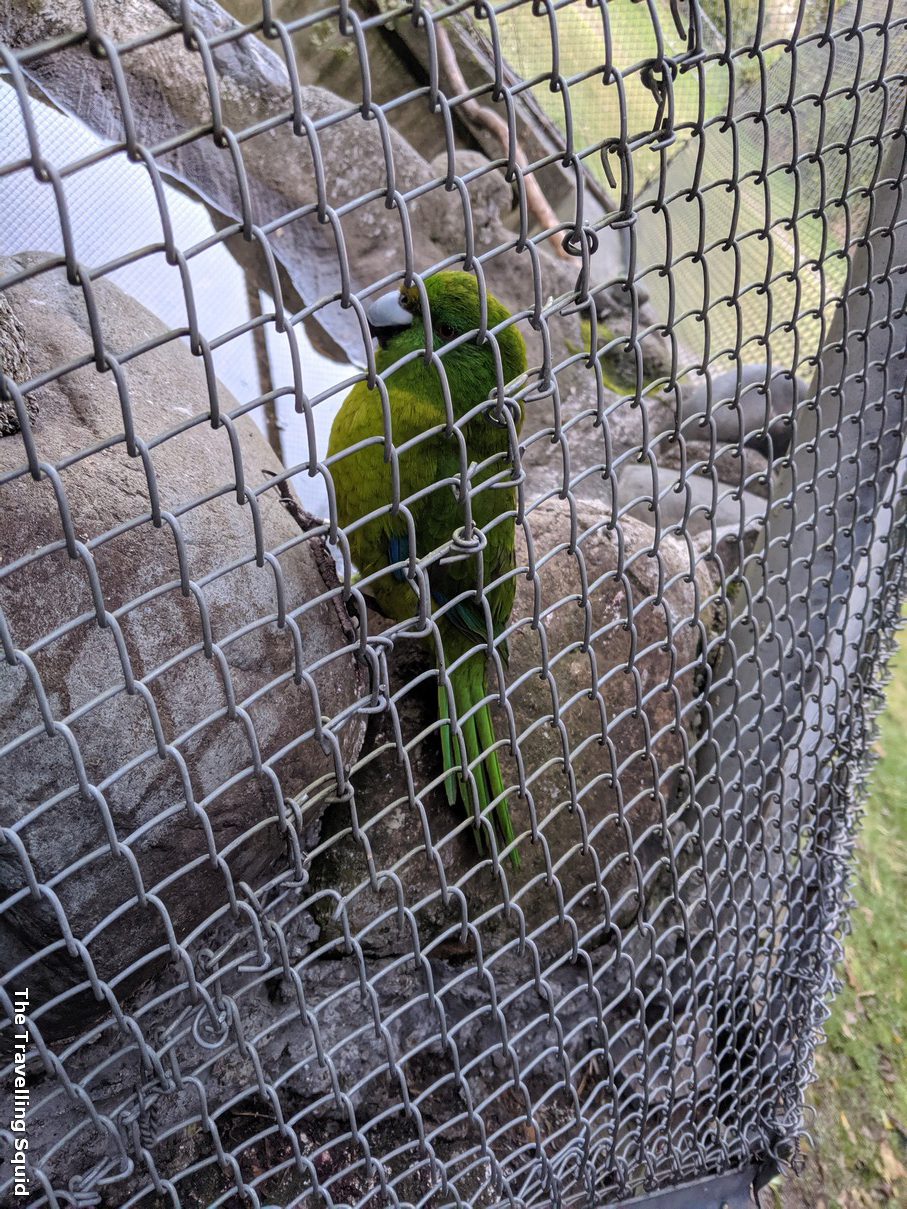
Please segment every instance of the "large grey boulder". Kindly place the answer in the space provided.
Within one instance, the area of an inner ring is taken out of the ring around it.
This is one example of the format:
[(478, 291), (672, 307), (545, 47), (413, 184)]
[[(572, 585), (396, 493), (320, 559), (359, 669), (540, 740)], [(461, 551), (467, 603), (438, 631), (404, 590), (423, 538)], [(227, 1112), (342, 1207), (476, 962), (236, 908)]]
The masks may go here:
[[(176, 925), (199, 976), (212, 978), (212, 955), (231, 955), (215, 986), (237, 1004), (248, 1052), (230, 1027), (214, 1038), (205, 1004), (189, 1004), (184, 966), (141, 964), (153, 936), (135, 906), (120, 916), (134, 936), (103, 918), (87, 949), (102, 971), (138, 962), (138, 975), (155, 971), (154, 996), (142, 995), (143, 1037), (180, 1036), (182, 1069), (199, 1074), (209, 1111), (238, 1131), (262, 1071), (299, 1111), (302, 1153), (318, 1153), (320, 1138), (345, 1137), (352, 1106), (377, 1155), (407, 1156), (420, 1127), (437, 1132), (440, 1158), (486, 1144), (504, 1167), (526, 1129), (524, 1096), (513, 1094), (513, 1061), (536, 1109), (533, 1128), (553, 1138), (573, 1119), (575, 1093), (564, 1065), (593, 1081), (607, 1053), (610, 1095), (634, 1103), (644, 1077), (652, 1105), (668, 1102), (669, 1079), (643, 1067), (639, 1054), (647, 1035), (637, 1004), (659, 993), (659, 970), (677, 963), (684, 936), (679, 921), (686, 893), (670, 860), (684, 812), (687, 749), (695, 736), (713, 586), (691, 568), (688, 546), (663, 535), (655, 558), (653, 530), (626, 517), (615, 529), (606, 502), (551, 500), (532, 509), (520, 534), (518, 591), (506, 684), (527, 792), (512, 794), (523, 864), (519, 872), (479, 861), (469, 825), (428, 785), (440, 775), (432, 689), (421, 645), (405, 641), (375, 656), (394, 708), (375, 715), (346, 799), (331, 806), (299, 879), (282, 886), (280, 906), (266, 909), (261, 974), (232, 961), (231, 935), (250, 948), (246, 917), (237, 925), (223, 905), (225, 873), (209, 867), (175, 790), (127, 786), (102, 744), (130, 745), (144, 718), (142, 700), (71, 717), (97, 690), (98, 675), (123, 678), (108, 634), (96, 628), (92, 599), (51, 596), (61, 573), (45, 576), (41, 632), (82, 609), (93, 642), (55, 711), (68, 719), (107, 802), (119, 837), (152, 882), (179, 841), (178, 878), (158, 891)], [(113, 1122), (136, 1173), (115, 1186), (122, 1200), (148, 1177), (137, 1143), (145, 1129), (164, 1139), (154, 1153), (161, 1172), (173, 1176), (209, 1159), (209, 1134), (181, 1128), (196, 1110), (196, 1084), (164, 1087), (125, 1054), (119, 1029), (110, 1027), (66, 1063), (74, 1082), (91, 1078), (93, 1108)], [(194, 358), (170, 343), (124, 364), (133, 409), (171, 511), (212, 482), (232, 482), (218, 431), (201, 426), (154, 447), (153, 434), (208, 404)], [(235, 822), (227, 868), (244, 902), (240, 872), (254, 891), (259, 860), (277, 873), (291, 869), (294, 856), (275, 824), (272, 800), (230, 804), (241, 783), (215, 790), (236, 767), (227, 718), (181, 746), (216, 836)], [(50, 461), (63, 443), (80, 449), (117, 431), (122, 419), (109, 377), (86, 367), (43, 389), (35, 440)], [(31, 344), (35, 374), (90, 350), (78, 295), (58, 273), (15, 290)], [(112, 1149), (108, 1136), (90, 1129), (59, 1145), (81, 1108), (59, 1093), (35, 1111), (30, 1137), (60, 1186), (75, 1174), (90, 1177)], [(144, 529), (91, 548), (110, 610), (136, 595), (135, 578), (148, 575), (167, 558), (169, 536)], [(114, 854), (54, 883), (71, 920), (117, 908), (128, 874)], [(129, 474), (134, 464), (119, 444), (61, 472), (78, 533), (87, 541), (110, 528), (100, 489), (88, 472), (96, 458)], [(230, 518), (246, 514), (231, 495), (212, 500), (217, 534), (191, 528), (197, 510), (179, 513), (196, 582), (243, 544)], [(44, 837), (43, 853), (64, 841), (77, 857), (109, 845), (99, 807), (72, 793), (46, 812), (63, 834)], [(155, 320), (111, 290), (99, 288), (105, 347), (118, 352), (160, 332)], [(150, 681), (169, 740), (189, 723), (179, 706), (203, 718), (220, 683)], [(204, 584), (215, 640), (264, 594), (250, 565), (235, 594), (216, 595), (217, 579)], [(287, 792), (324, 773), (317, 790), (299, 802), (303, 828), (335, 787), (329, 759), (294, 778), (289, 760), (320, 753), (311, 744), (289, 752), (279, 774)], [(300, 701), (284, 700), (271, 744), (265, 714), (255, 716), (265, 758), (311, 724)], [(119, 615), (136, 675), (167, 653), (164, 633), (152, 634), (157, 601), (138, 644), (128, 612)], [(234, 671), (231, 645), (224, 648), (238, 700), (269, 675), (269, 650), (258, 648)], [(233, 1177), (212, 1163), (178, 1185), (208, 1204), (224, 1193)], [(318, 681), (322, 714), (331, 715), (353, 669), (341, 658)], [(398, 1056), (422, 1123), (395, 1112), (400, 1086), (386, 1077), (389, 1051)], [(141, 466), (118, 497), (122, 515), (142, 515), (147, 505)], [(72, 963), (29, 968), (44, 996), (72, 980)], [(256, 431), (241, 435), (246, 472), (274, 464)], [(291, 542), (272, 492), (259, 496), (265, 533)], [(53, 934), (54, 918), (23, 898), (40, 944)], [(336, 648), (342, 617), (319, 629), (312, 620), (312, 646)], [(107, 548), (133, 537), (143, 558), (106, 564)], [(58, 513), (51, 497), (30, 540), (45, 544)], [(305, 1189), (291, 1170), (285, 1187), (268, 1189), (273, 1203), (288, 1203)], [(675, 1062), (692, 1062), (694, 1037), (684, 1028), (675, 1041)], [(198, 632), (197, 614), (173, 591), (177, 622)], [(32, 712), (4, 715), (6, 726), (30, 726), (45, 745)], [(157, 793), (181, 807), (156, 827)], [(339, 1169), (351, 1160), (341, 1139), (325, 1152)], [(355, 734), (337, 733), (343, 760), (355, 759)], [(170, 466), (162, 459), (195, 435), (186, 458)], [(314, 545), (292, 528), (298, 542), (280, 563)], [(505, 776), (517, 786), (518, 769), (505, 753)], [(497, 709), (498, 735), (509, 735), (508, 716)], [(21, 437), (4, 445), (22, 462)], [(250, 813), (262, 824), (253, 836), (245, 831)], [(163, 765), (154, 754), (133, 773)], [(463, 1115), (463, 1083), (475, 1108)], [(147, 813), (129, 822), (130, 801)], [(298, 1017), (301, 987), (308, 1016)], [(89, 1017), (81, 1001), (75, 1025)]]
[[(737, 482), (732, 484), (722, 481), (708, 469), (692, 463), (685, 467), (633, 462), (624, 465), (618, 473), (618, 496), (620, 509), (653, 527), (657, 521), (662, 529), (694, 535), (719, 529), (734, 528), (742, 534), (763, 526), (768, 504), (763, 496)], [(752, 477), (757, 487), (760, 476), (764, 481), (765, 475), (754, 470)]]
[(679, 386), (684, 433), (688, 440), (708, 440), (710, 428), (718, 441), (734, 444), (747, 443), (763, 454), (778, 457), (786, 452), (791, 440), (793, 415), (799, 405), (807, 398), (810, 388), (808, 383), (783, 371), (772, 372), (765, 363), (742, 365), (719, 373), (709, 372), (696, 379), (685, 379)]
[(769, 471), (767, 459), (754, 449), (719, 442), (665, 439), (662, 435), (652, 447), (659, 467), (718, 481), (732, 487), (740, 487), (757, 495), (766, 496), (768, 491)]
[[(313, 839), (327, 796), (336, 789), (335, 767), (354, 758), (361, 737), (358, 723), (337, 720), (360, 694), (346, 616), (328, 594), (337, 581), (320, 537), (305, 535), (266, 483), (279, 464), (250, 418), (226, 419), (236, 404), (178, 338), (165, 338), (158, 320), (111, 284), (96, 280), (92, 292), (103, 355), (121, 358), (119, 370), (99, 373), (83, 291), (68, 284), (62, 268), (37, 272), (47, 257), (28, 255), (0, 262), (0, 277), (35, 272), (6, 293), (16, 321), (0, 313), (0, 345), (25, 341), (33, 377), (49, 376), (29, 397), (41, 404), (31, 435), (42, 472), (29, 474), (22, 434), (0, 439), (0, 564), (0, 597), (7, 656), (0, 669), (0, 820), (7, 831), (0, 852), (0, 953), (5, 971), (21, 966), (39, 1028), (75, 1030), (98, 1009), (86, 985), (116, 1001), (154, 973), (203, 922), (227, 911), (277, 869), (302, 870), (302, 849)], [(223, 424), (209, 422), (215, 388)], [(41, 1010), (51, 996), (63, 997), (50, 1016)], [(131, 450), (122, 438), (126, 418), (135, 437)], [(289, 796), (317, 786), (295, 806)]]
[[(506, 180), (503, 171), (496, 167), (479, 151), (461, 150), (454, 154), (453, 167), (455, 176), (463, 180), (469, 199), (477, 245), (482, 252), (513, 237), (503, 226), (503, 220), (513, 208), (514, 202), (513, 190)], [(434, 203), (426, 217), (429, 231), (441, 242), (447, 241), (449, 231), (463, 226), (464, 210), (459, 190), (438, 194), (432, 199)], [(450, 166), (446, 152), (431, 159), (432, 173), (439, 178), (448, 178)]]

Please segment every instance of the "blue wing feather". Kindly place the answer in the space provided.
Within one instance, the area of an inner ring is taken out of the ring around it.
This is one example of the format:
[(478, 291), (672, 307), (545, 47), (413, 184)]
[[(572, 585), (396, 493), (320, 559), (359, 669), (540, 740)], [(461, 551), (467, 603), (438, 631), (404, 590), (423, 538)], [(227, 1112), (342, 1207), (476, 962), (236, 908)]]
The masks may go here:
[[(389, 563), (392, 564), (403, 561), (409, 561), (409, 543), (407, 535), (391, 535), (388, 544)], [(393, 578), (399, 583), (405, 582), (406, 574), (403, 568), (397, 567), (392, 572)]]
[[(484, 615), (470, 603), (460, 601), (446, 615), (449, 621), (460, 631), (480, 644), (487, 643), (488, 636)], [(388, 538), (388, 563), (392, 564), (408, 560), (410, 548), (408, 537), (404, 534), (394, 534)], [(432, 598), (437, 606), (447, 605), (450, 599), (440, 590), (432, 588)], [(406, 574), (404, 568), (396, 568), (391, 572), (396, 582), (405, 582)], [(505, 641), (500, 648), (501, 654), (505, 664), (510, 661), (508, 645)]]

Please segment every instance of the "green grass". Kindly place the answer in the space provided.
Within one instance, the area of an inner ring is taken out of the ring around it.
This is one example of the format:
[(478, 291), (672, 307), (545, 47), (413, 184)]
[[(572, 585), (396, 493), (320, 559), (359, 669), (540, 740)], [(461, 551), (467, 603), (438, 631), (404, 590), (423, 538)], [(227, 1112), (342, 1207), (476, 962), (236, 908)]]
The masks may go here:
[(907, 956), (905, 918), (907, 907), (907, 639), (903, 636), (894, 664), (878, 741), (880, 759), (872, 777), (870, 794), (859, 837), (854, 895), (857, 901), (841, 975), (844, 983), (827, 1025), (827, 1042), (818, 1052), (818, 1080), (808, 1097), (816, 1118), (811, 1130), (815, 1144), (802, 1180), (789, 1179), (776, 1190), (776, 1204), (787, 1206), (809, 1205), (815, 1209), (861, 1209), (865, 1206), (907, 1206), (907, 1056), (904, 1033), (907, 1028)]

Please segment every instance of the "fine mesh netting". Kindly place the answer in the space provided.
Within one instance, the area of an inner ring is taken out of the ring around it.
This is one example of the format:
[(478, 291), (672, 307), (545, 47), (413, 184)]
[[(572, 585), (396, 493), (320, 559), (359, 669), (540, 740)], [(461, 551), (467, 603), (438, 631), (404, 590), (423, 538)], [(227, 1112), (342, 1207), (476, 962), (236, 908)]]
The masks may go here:
[(797, 1155), (804, 1100), (846, 923), (848, 869), (884, 669), (902, 599), (904, 570), (907, 16), (890, 2), (615, 0), (452, 5), (353, 0), (322, 9), (303, 0), (31, 0), (0, 5), (0, 1056), (5, 1101), (0, 1201), (38, 1206), (557, 1207), (655, 1202), (669, 1209), (737, 1203)]

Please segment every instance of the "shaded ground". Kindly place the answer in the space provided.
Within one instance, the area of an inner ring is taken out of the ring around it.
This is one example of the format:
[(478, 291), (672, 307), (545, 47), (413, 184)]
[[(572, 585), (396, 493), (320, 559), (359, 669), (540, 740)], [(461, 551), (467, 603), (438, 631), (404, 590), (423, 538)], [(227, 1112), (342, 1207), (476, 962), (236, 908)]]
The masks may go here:
[(763, 1194), (762, 1209), (861, 1209), (872, 1205), (907, 1206), (907, 946), (905, 920), (907, 905), (907, 632), (895, 659), (877, 746), (881, 758), (874, 773), (859, 843), (852, 933), (847, 941), (842, 977), (844, 983), (827, 1025), (828, 1041), (818, 1054), (818, 1079), (809, 1097), (813, 1119), (811, 1128), (814, 1144), (800, 1178), (791, 1176)]

